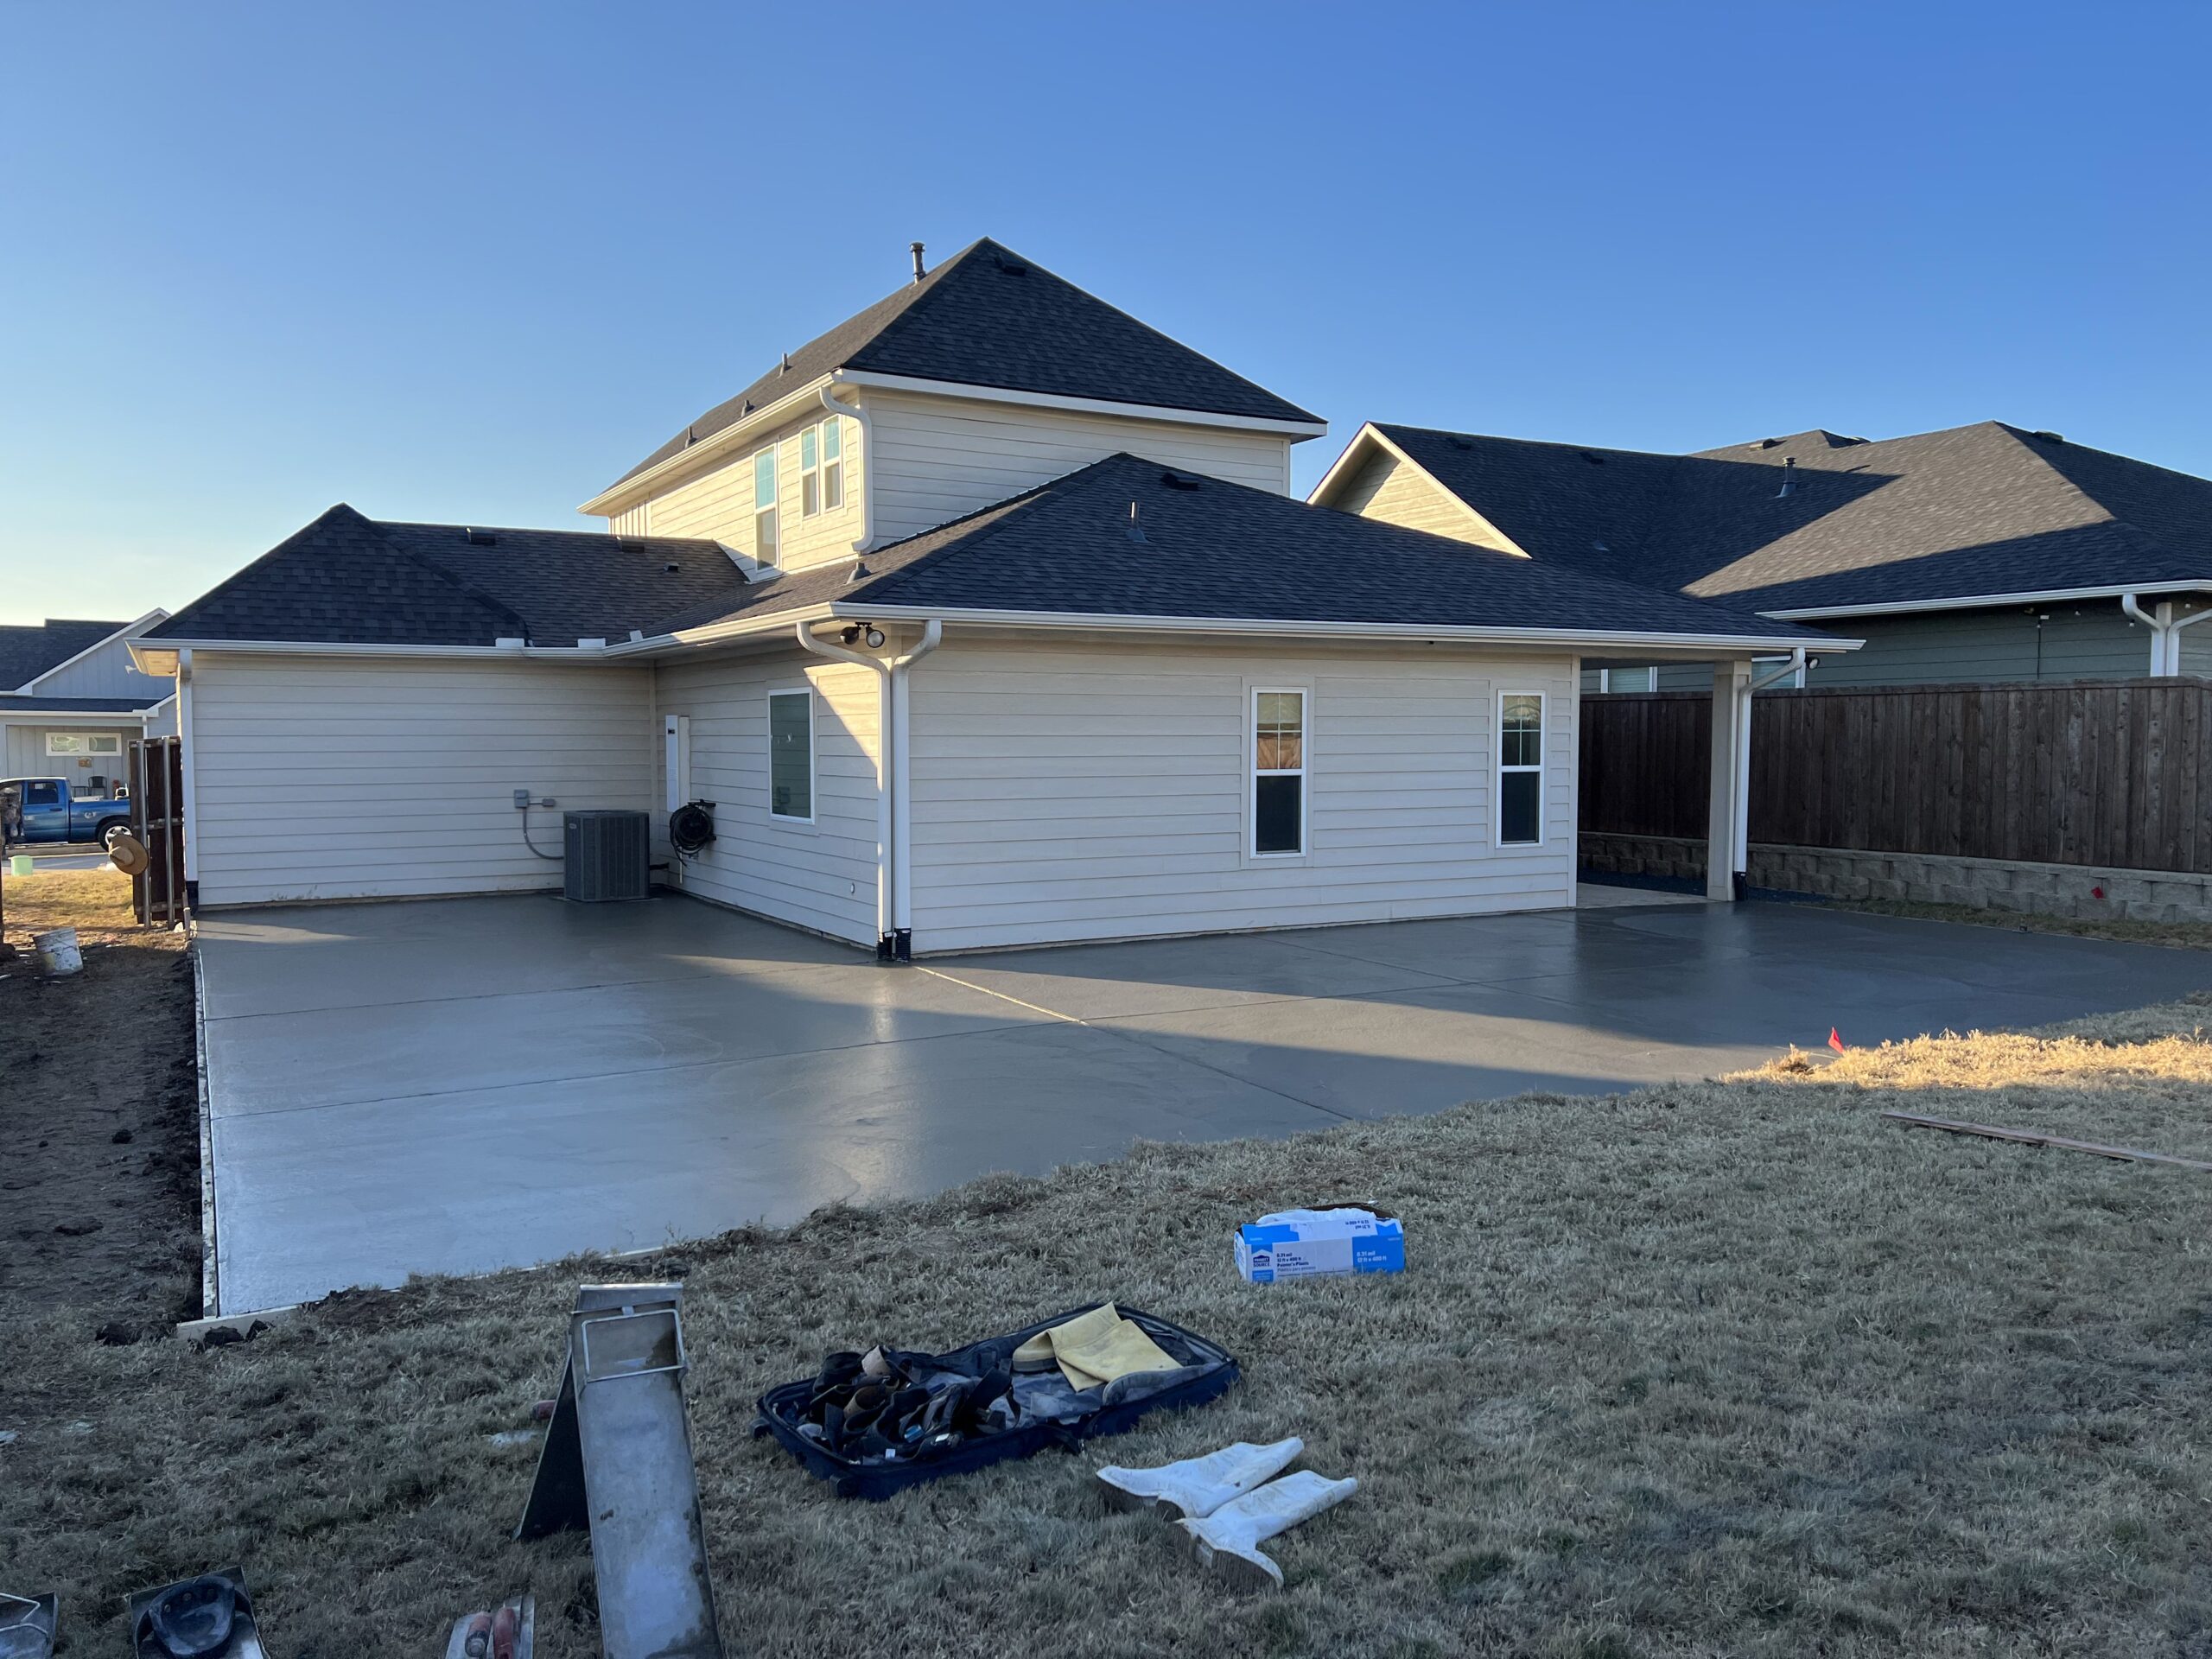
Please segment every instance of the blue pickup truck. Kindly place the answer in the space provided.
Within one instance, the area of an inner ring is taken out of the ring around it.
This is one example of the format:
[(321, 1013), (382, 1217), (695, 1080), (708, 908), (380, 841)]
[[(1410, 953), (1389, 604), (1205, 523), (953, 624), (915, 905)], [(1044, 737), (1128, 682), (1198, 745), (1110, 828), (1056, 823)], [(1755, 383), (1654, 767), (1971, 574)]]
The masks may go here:
[(105, 845), (111, 831), (130, 827), (131, 805), (127, 799), (88, 798), (77, 796), (66, 778), (0, 779), (0, 842), (24, 844), (91, 843)]

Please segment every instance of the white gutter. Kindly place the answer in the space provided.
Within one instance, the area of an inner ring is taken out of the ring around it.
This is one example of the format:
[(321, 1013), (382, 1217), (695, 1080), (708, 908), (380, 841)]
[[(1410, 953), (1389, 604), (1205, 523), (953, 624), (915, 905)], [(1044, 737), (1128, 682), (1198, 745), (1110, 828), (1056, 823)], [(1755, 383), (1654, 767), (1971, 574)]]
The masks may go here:
[(2136, 591), (2121, 594), (2120, 604), (2123, 613), (2152, 631), (2149, 672), (2152, 677), (2173, 677), (2180, 675), (2180, 631), (2212, 617), (2212, 607), (2184, 618), (2175, 619), (2171, 601), (2159, 603), (2153, 613), (2146, 613), (2139, 605)]
[(845, 404), (835, 395), (842, 388), (834, 381), (820, 388), (819, 397), (824, 410), (852, 418), (860, 428), (861, 515), (860, 536), (850, 545), (856, 556), (873, 550), (875, 543), (874, 502), (875, 473), (872, 423), (861, 400)]
[(2085, 600), (2124, 598), (2128, 594), (2188, 594), (2212, 592), (2212, 577), (2135, 584), (2131, 590), (2109, 586), (1977, 595), (1880, 604), (1858, 603), (1842, 606), (1763, 611), (1757, 613), (1780, 620), (1803, 621), (1831, 618), (1966, 609), (1992, 608)]
[(920, 607), (841, 600), (830, 602), (830, 615), (842, 620), (937, 619), (948, 623), (1089, 631), (1180, 632), (1223, 635), (1362, 639), (1367, 639), (1482, 643), (1520, 643), (1604, 647), (1589, 654), (1615, 655), (1618, 645), (1681, 651), (1768, 652), (1856, 650), (1863, 640), (1824, 638), (1809, 645), (1801, 637), (1666, 633), (1585, 629), (1236, 619), (1116, 613), (1077, 613), (995, 609)]
[(907, 699), (904, 686), (906, 670), (937, 648), (942, 639), (942, 622), (933, 617), (925, 625), (922, 638), (912, 650), (894, 658), (880, 658), (823, 640), (813, 633), (810, 621), (795, 623), (792, 634), (802, 649), (825, 658), (872, 670), (879, 676), (878, 813), (878, 954), (881, 960), (902, 959), (909, 953), (912, 909), (907, 888), (911, 866), (906, 843), (912, 823), (906, 781)]

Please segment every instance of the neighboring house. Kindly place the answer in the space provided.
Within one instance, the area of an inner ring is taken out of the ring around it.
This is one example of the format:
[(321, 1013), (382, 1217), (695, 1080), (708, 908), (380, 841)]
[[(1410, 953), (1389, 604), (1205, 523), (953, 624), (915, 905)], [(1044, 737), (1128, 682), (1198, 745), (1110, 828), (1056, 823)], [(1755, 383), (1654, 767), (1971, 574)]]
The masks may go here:
[(54, 620), (35, 626), (0, 626), (0, 778), (64, 776), (79, 793), (109, 794), (127, 782), (126, 745), (130, 740), (171, 731), (173, 683), (141, 673), (128, 651), (129, 638), (163, 620), (168, 613), (156, 610), (131, 622)]
[[(586, 504), (613, 535), (379, 522), (337, 506), (133, 645), (143, 667), (177, 676), (187, 758), (189, 872), (202, 905), (541, 889), (557, 883), (558, 817), (514, 800), (650, 810), (711, 802), (716, 840), (669, 874), (687, 893), (890, 953), (1567, 906), (1575, 900), (1578, 665), (1590, 653), (1705, 664), (1708, 682), (1741, 690), (1753, 655), (1831, 642), (1733, 607), (1306, 505), (1288, 494), (1290, 445), (1325, 431), (1321, 421), (988, 240), (917, 280), (785, 359)], [(1738, 699), (1716, 699), (1716, 754), (1735, 752)], [(1737, 815), (1733, 766), (1712, 777), (1714, 823)]]
[[(1823, 653), (1802, 682), (1818, 687), (2212, 674), (2212, 629), (2194, 627), (2212, 605), (2212, 482), (2036, 432), (1991, 423), (1875, 442), (1819, 430), (1681, 456), (1606, 449), (1376, 424), (1363, 427), (1310, 497), (1313, 502), (1622, 580), (1649, 584), (1768, 616), (1846, 632), (1866, 642), (1856, 653)], [(1654, 690), (1652, 667), (1620, 658), (1586, 667), (1586, 690)], [(1658, 689), (1704, 682), (1661, 669)]]

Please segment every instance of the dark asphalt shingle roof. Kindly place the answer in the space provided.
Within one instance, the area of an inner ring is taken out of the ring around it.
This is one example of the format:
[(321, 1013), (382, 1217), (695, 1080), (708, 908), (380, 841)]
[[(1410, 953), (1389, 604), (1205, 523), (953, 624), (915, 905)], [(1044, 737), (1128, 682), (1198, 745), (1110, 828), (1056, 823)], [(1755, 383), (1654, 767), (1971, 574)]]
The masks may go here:
[(730, 426), (774, 399), (835, 369), (845, 368), (1004, 389), (1284, 421), (1318, 422), (1318, 418), (998, 244), (984, 238), (929, 270), (920, 283), (909, 284), (798, 349), (739, 394), (705, 413), (623, 475), (626, 480)]
[(120, 697), (75, 697), (52, 696), (0, 696), (0, 720), (22, 714), (50, 712), (134, 713), (167, 700), (170, 691), (154, 691), (144, 698)]
[[(874, 576), (836, 595), (861, 605), (1211, 620), (1577, 630), (1820, 640), (1823, 636), (1744, 612), (1313, 505), (1275, 493), (1176, 472), (1124, 453), (868, 557)], [(1130, 535), (1132, 505), (1141, 541)]]
[(125, 626), (125, 622), (78, 620), (49, 620), (39, 626), (0, 626), (0, 690), (13, 690), (101, 642)]
[(490, 545), (472, 544), (467, 526), (374, 522), (342, 503), (328, 511), (235, 575), (149, 632), (156, 639), (485, 645), (517, 635), (540, 645), (574, 645), (581, 637), (620, 640), (671, 612), (741, 591), (745, 579), (713, 541), (610, 536), (603, 532), (492, 529)]
[[(1885, 606), (1978, 596), (2201, 580), (2212, 588), (2212, 481), (1993, 423), (1872, 442), (1818, 430), (1683, 456), (1602, 449), (1390, 426), (1378, 429), (1425, 469), (1535, 557), (1760, 611)], [(1791, 493), (1779, 494), (1783, 463), (1795, 458)]]

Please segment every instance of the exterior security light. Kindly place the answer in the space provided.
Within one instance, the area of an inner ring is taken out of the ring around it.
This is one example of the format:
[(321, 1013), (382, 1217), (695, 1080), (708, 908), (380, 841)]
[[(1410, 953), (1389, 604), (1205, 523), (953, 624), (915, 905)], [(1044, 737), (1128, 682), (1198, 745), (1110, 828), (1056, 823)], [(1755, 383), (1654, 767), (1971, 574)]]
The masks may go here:
[(886, 644), (886, 636), (881, 630), (871, 626), (868, 630), (865, 638), (867, 645), (872, 649), (880, 648)]

